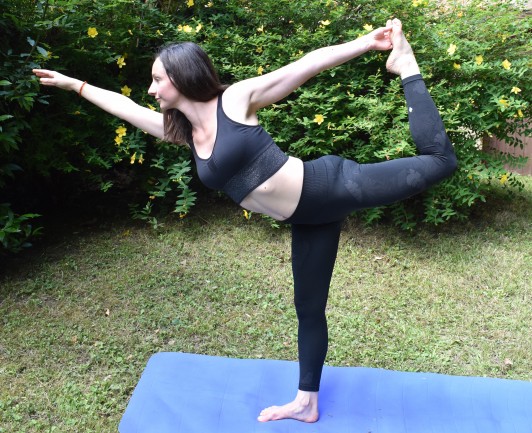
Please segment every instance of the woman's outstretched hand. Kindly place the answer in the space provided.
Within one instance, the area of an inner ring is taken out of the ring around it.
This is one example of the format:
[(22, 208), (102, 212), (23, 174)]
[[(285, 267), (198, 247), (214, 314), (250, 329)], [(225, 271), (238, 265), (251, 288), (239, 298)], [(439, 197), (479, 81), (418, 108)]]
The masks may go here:
[(81, 81), (64, 75), (58, 72), (44, 69), (33, 69), (33, 73), (39, 78), (42, 85), (48, 86), (52, 86), (60, 88), (66, 90), (76, 90), (79, 88)]
[(392, 49), (391, 35), (392, 27), (390, 20), (385, 27), (381, 27), (374, 30), (365, 36), (368, 38), (369, 44), (371, 50), (375, 50), (384, 51)]

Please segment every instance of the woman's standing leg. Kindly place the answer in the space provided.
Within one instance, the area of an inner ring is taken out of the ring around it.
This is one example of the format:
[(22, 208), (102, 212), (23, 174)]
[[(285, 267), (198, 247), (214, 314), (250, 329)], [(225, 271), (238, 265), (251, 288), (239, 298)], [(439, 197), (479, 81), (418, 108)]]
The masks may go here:
[(294, 301), (298, 319), (298, 346), (300, 370), (299, 389), (303, 391), (310, 391), (315, 392), (319, 390), (322, 367), (326, 356), (328, 345), (328, 332), (325, 312), (331, 279), (336, 258), (341, 228), (341, 221), (328, 224), (318, 225), (292, 225), (292, 265), (294, 281)]
[(328, 335), (325, 311), (326, 307), (330, 283), (336, 258), (342, 221), (319, 225), (292, 225), (292, 265), (294, 280), (294, 299), (298, 320), (298, 344), (300, 373), (298, 393), (294, 401), (288, 405), (271, 407), (264, 410), (259, 418), (260, 422), (285, 418), (291, 418), (312, 423), (318, 419), (317, 395), (319, 388), (322, 370), (328, 346)]

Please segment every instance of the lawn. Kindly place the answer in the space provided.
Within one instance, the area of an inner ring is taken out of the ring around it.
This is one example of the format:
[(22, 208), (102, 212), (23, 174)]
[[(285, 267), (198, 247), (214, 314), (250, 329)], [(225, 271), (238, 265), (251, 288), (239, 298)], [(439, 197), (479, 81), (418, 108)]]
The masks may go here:
[[(237, 207), (222, 199), (204, 198), (185, 220), (168, 219), (159, 232), (124, 217), (86, 217), (65, 223), (31, 252), (2, 264), (0, 283), (0, 432), (114, 432), (149, 356), (160, 351), (179, 351), (244, 358), (296, 359), (296, 316), (291, 302), (290, 231), (285, 227), (274, 229), (256, 214), (248, 222)], [(495, 191), (491, 201), (476, 208), (470, 220), (437, 227), (420, 226), (411, 234), (383, 224), (367, 227), (353, 217), (344, 226), (328, 309), (330, 336), (327, 364), (532, 380), (532, 304), (531, 300), (532, 206), (532, 178), (525, 178), (526, 189), (510, 202), (501, 191)]]

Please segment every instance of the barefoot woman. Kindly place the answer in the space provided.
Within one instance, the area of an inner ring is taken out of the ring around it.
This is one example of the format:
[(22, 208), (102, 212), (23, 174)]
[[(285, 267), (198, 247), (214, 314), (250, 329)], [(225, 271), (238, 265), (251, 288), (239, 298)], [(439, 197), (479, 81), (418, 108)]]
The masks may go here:
[[(452, 174), (456, 167), (456, 159), (439, 114), (425, 86), (411, 48), (403, 34), (401, 21), (394, 19), (385, 26), (351, 42), (315, 50), (297, 61), (268, 74), (242, 81), (228, 87), (221, 84), (208, 57), (197, 45), (190, 43), (170, 45), (161, 49), (152, 67), (152, 83), (148, 91), (159, 102), (162, 113), (157, 113), (136, 104), (128, 98), (49, 70), (34, 70), (42, 84), (74, 91), (106, 111), (159, 138), (191, 147), (201, 180), (209, 187), (225, 191), (236, 203), (249, 210), (262, 213), (292, 225), (292, 262), (294, 281), (294, 298), (298, 321), (298, 341), (300, 372), (298, 389), (295, 400), (283, 406), (274, 406), (263, 410), (258, 417), (259, 422), (290, 418), (312, 423), (318, 420), (318, 390), (328, 342), (325, 308), (338, 245), (341, 222), (350, 213), (358, 209), (379, 206), (401, 200), (420, 192)], [(334, 156), (326, 156), (307, 162), (285, 155), (258, 124), (257, 111), (284, 98), (318, 73), (346, 62), (370, 50), (392, 50), (386, 65), (389, 71), (401, 77), (409, 113), (410, 130), (418, 150), (418, 156), (371, 164), (361, 164)]]

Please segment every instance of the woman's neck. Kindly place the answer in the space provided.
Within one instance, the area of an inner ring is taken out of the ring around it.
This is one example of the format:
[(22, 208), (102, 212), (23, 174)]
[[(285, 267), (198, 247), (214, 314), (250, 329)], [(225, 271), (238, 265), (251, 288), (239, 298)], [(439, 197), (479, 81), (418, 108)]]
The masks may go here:
[(197, 131), (203, 131), (211, 129), (216, 123), (217, 97), (216, 97), (206, 102), (202, 102), (186, 100), (176, 108), (184, 114), (191, 124), (193, 134)]

